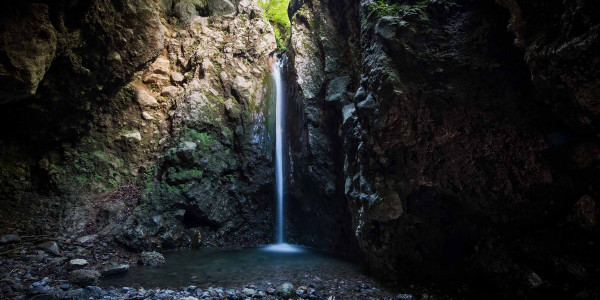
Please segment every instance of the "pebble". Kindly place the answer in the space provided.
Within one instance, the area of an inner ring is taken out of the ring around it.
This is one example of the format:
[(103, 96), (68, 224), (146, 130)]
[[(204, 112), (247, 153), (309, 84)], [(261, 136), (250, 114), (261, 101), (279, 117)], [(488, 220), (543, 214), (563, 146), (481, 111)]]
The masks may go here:
[(43, 250), (51, 254), (58, 256), (60, 255), (60, 250), (58, 244), (54, 241), (46, 241), (48, 242), (44, 242), (37, 245), (38, 248)]
[(0, 237), (0, 244), (4, 244), (15, 243), (22, 241), (21, 240), (19, 236), (14, 234), (6, 234), (1, 236)]
[(396, 297), (397, 300), (412, 300), (413, 298), (413, 296), (409, 294), (398, 294)]

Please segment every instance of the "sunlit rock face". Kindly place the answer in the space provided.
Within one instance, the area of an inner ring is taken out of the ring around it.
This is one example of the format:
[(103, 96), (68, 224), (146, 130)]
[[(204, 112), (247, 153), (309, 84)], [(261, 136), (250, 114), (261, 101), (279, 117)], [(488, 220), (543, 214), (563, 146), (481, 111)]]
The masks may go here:
[[(34, 23), (39, 39), (23, 41), (18, 48), (25, 52), (17, 53), (10, 47), (1, 48), (12, 60), (2, 60), (2, 76), (11, 76), (24, 83), (5, 95), (8, 103), (1, 109), (3, 130), (0, 149), (2, 212), (3, 229), (21, 232), (59, 232), (63, 235), (77, 237), (82, 234), (98, 234), (100, 240), (115, 241), (134, 250), (191, 246), (246, 246), (268, 243), (272, 232), (273, 178), (271, 155), (273, 139), (267, 123), (272, 122), (271, 77), (266, 59), (277, 47), (271, 25), (264, 19), (262, 9), (252, 1), (163, 1), (95, 1), (63, 6), (54, 4), (16, 5), (9, 7), (20, 13), (3, 18), (2, 36), (17, 40), (16, 29)], [(176, 8), (183, 2), (191, 4), (191, 14), (183, 15)]]
[[(290, 205), (297, 205), (294, 227), (311, 228), (305, 224), (320, 224), (311, 231), (310, 243), (344, 247), (352, 242), (334, 240), (328, 228), (327, 206), (340, 219), (348, 210), (352, 221), (352, 236), (370, 266), (380, 274), (395, 277), (451, 278), (459, 274), (495, 274), (485, 278), (495, 287), (502, 286), (503, 277), (524, 278), (514, 283), (519, 292), (538, 294), (528, 279), (539, 275), (561, 289), (562, 279), (572, 276), (553, 263), (562, 250), (550, 235), (572, 242), (560, 260), (565, 264), (578, 265), (591, 262), (574, 258), (588, 255), (596, 248), (587, 244), (586, 232), (598, 213), (589, 200), (598, 188), (597, 177), (598, 146), (595, 140), (593, 101), (582, 101), (589, 96), (595, 99), (595, 77), (586, 75), (598, 70), (591, 50), (597, 48), (598, 38), (594, 33), (599, 21), (590, 13), (599, 11), (594, 3), (583, 1), (578, 4), (525, 4), (520, 1), (462, 1), (361, 1), (292, 1), (289, 12), (292, 22), (292, 36), (289, 47), (288, 92), (293, 104), (289, 111), (291, 162)], [(321, 60), (317, 62), (305, 59), (310, 55)]]

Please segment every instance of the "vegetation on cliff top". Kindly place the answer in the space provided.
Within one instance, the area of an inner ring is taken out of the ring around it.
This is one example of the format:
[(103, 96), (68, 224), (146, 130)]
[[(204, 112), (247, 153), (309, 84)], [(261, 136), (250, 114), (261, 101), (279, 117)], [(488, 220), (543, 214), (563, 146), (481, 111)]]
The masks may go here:
[(276, 38), (277, 42), (279, 48), (284, 48), (287, 41), (290, 36), (291, 24), (289, 19), (287, 10), (289, 5), (289, 0), (257, 0), (258, 4), (262, 7), (265, 12), (265, 18), (272, 24)]

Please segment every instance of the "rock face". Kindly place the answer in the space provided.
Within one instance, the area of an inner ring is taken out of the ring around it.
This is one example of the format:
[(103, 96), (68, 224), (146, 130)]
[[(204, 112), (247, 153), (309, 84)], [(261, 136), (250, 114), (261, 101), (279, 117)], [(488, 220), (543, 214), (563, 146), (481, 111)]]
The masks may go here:
[[(1, 59), (0, 74), (15, 89), (2, 89), (0, 123), (4, 128), (0, 137), (0, 224), (9, 232), (41, 233), (58, 231), (78, 237), (94, 235), (103, 240), (115, 239), (134, 250), (188, 246), (225, 245), (254, 245), (268, 243), (271, 233), (272, 189), (271, 134), (267, 126), (272, 119), (270, 93), (272, 86), (266, 58), (277, 48), (272, 27), (263, 17), (261, 8), (252, 1), (98, 1), (82, 3), (11, 4), (2, 16), (1, 36), (5, 37), (0, 48)], [(183, 3), (191, 4), (193, 12), (183, 23), (176, 7)], [(24, 36), (17, 30), (25, 28), (38, 38), (17, 41)], [(10, 39), (14, 45), (4, 45)]]
[(153, 171), (153, 179), (148, 182), (143, 207), (135, 211), (119, 238), (122, 243), (134, 248), (141, 248), (236, 244), (254, 245), (268, 242), (271, 234), (272, 188), (273, 178), (270, 145), (271, 139), (266, 127), (270, 107), (268, 102), (270, 75), (266, 62), (269, 55), (276, 47), (271, 26), (261, 18), (262, 10), (252, 1), (242, 1), (239, 5), (240, 14), (233, 18), (217, 16), (195, 19), (168, 41), (168, 60), (173, 69), (185, 77), (181, 92), (173, 99), (174, 105), (171, 115), (172, 140), (166, 144), (167, 148)]
[[(585, 198), (572, 207), (589, 189), (596, 193), (600, 185), (590, 178), (597, 177), (596, 114), (592, 98), (597, 98), (597, 61), (594, 57), (597, 47), (598, 6), (591, 1), (550, 5), (517, 1), (467, 1), (291, 1), (289, 13), (292, 21), (292, 35), (288, 50), (287, 86), (290, 102), (287, 113), (291, 154), (290, 205), (294, 228), (308, 229), (297, 237), (304, 242), (336, 248), (347, 247), (347, 239), (336, 240), (344, 234), (322, 229), (334, 227), (328, 222), (351, 223), (351, 233), (370, 266), (380, 274), (394, 277), (451, 278), (459, 273), (495, 274), (483, 280), (498, 288), (506, 278), (527, 278), (532, 269), (547, 282), (547, 289), (571, 289), (564, 286), (563, 279), (571, 276), (554, 265), (557, 258), (567, 264), (597, 266), (598, 260), (576, 260), (595, 251), (584, 236), (567, 221), (585, 230), (596, 223), (597, 206)], [(525, 279), (515, 284), (517, 293), (541, 294)], [(566, 250), (553, 242), (559, 237), (573, 243)]]

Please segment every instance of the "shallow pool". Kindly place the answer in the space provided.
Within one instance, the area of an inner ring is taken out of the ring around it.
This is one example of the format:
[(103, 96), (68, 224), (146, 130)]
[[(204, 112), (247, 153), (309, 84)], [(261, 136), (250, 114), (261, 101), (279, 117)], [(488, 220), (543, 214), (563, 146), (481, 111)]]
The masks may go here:
[(120, 287), (145, 287), (178, 288), (193, 285), (203, 288), (212, 287), (236, 287), (251, 284), (261, 286), (286, 282), (298, 282), (319, 277), (324, 279), (333, 277), (344, 278), (351, 278), (362, 275), (362, 270), (360, 266), (349, 261), (318, 251), (308, 248), (283, 244), (257, 248), (235, 249), (205, 249), (178, 251), (164, 254), (166, 261), (164, 265), (157, 267), (145, 267), (137, 266), (130, 268), (129, 272), (103, 279), (100, 285)]

